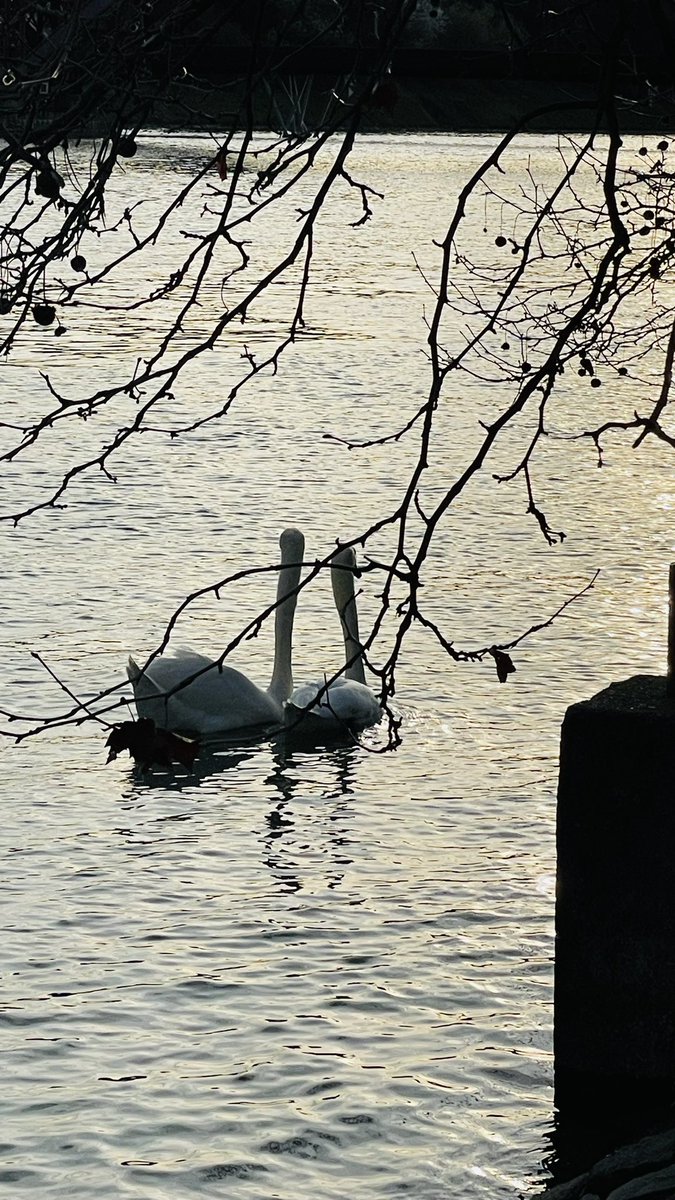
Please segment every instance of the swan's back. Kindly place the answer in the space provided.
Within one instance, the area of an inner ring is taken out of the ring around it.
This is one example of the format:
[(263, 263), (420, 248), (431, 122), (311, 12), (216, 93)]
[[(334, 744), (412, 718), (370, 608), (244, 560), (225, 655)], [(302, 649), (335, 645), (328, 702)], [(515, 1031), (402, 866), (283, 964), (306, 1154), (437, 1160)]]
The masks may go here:
[(328, 689), (317, 704), (316, 699), (318, 693), (325, 684), (318, 682), (298, 687), (294, 692), (291, 701), (285, 706), (284, 715), (286, 725), (302, 719), (302, 710), (310, 707), (310, 716), (319, 718), (328, 723), (341, 724), (351, 729), (362, 728), (376, 723), (381, 719), (382, 710), (371, 689), (357, 681), (340, 676)]
[[(240, 671), (226, 665), (220, 668), (205, 656), (190, 650), (179, 650), (170, 655), (159, 657), (143, 673), (133, 658), (129, 658), (127, 673), (132, 683), (138, 716), (152, 718), (157, 726), (179, 732), (213, 734), (253, 725), (262, 725), (277, 722), (282, 718), (281, 706)], [(196, 670), (205, 672), (172, 695), (166, 695)]]

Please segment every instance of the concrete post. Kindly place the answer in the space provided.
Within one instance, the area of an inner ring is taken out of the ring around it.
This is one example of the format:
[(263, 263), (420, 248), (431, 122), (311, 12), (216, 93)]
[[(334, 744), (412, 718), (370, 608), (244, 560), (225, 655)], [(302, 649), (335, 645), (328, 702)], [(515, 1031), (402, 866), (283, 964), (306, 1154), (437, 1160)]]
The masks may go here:
[(671, 564), (669, 571), (669, 601), (668, 624), (668, 649), (667, 672), (667, 693), (670, 698), (675, 697), (675, 564)]
[(640, 676), (612, 685), (590, 700), (571, 706), (565, 717), (562, 729), (557, 825), (557, 887), (554, 1039), (556, 1103), (558, 1107), (658, 1103), (675, 1094), (675, 699), (670, 695), (673, 670), (673, 604), (671, 599), (669, 677)]

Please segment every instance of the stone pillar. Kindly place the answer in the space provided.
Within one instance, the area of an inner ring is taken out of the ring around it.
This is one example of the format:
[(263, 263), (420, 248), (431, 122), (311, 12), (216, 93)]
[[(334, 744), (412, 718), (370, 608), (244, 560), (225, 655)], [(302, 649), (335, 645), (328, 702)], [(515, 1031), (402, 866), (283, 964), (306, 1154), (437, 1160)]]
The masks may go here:
[(554, 1037), (556, 1106), (659, 1102), (675, 1093), (675, 705), (665, 677), (639, 676), (610, 686), (590, 700), (571, 706), (562, 727), (557, 824), (557, 885)]

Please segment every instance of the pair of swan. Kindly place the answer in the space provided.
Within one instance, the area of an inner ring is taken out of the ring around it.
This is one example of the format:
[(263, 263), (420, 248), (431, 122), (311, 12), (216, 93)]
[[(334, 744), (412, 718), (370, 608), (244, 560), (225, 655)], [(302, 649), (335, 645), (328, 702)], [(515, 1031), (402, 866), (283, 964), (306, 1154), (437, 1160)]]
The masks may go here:
[(261, 689), (237, 669), (216, 662), (192, 650), (176, 650), (173, 655), (157, 657), (145, 671), (129, 656), (127, 672), (133, 686), (138, 718), (151, 718), (157, 727), (209, 735), (247, 727), (278, 723), (294, 726), (309, 711), (312, 718), (340, 728), (363, 728), (378, 721), (383, 713), (376, 698), (365, 682), (354, 587), (355, 553), (350, 547), (334, 556), (331, 572), (333, 592), (342, 627), (347, 665), (343, 674), (326, 689), (325, 680), (293, 689), (292, 668), (292, 634), (304, 549), (304, 537), (298, 529), (285, 529), (280, 537), (281, 563), (278, 580), (273, 674), (268, 690)]

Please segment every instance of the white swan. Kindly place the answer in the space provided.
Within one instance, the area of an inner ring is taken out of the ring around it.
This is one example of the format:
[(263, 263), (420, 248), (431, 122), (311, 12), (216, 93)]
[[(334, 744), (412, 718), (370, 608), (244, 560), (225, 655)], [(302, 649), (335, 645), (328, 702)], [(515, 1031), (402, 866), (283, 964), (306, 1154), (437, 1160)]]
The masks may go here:
[(378, 722), (384, 713), (375, 695), (365, 682), (362, 648), (359, 638), (358, 620), (354, 582), (356, 556), (352, 547), (340, 551), (332, 561), (331, 578), (335, 603), (340, 617), (345, 647), (346, 665), (344, 672), (324, 692), (316, 704), (316, 697), (325, 685), (325, 680), (297, 687), (284, 708), (284, 719), (287, 727), (297, 725), (302, 732), (302, 722), (306, 722), (308, 732), (321, 732), (322, 728), (336, 732), (342, 729), (361, 729)]
[[(219, 666), (211, 659), (193, 650), (177, 650), (170, 656), (159, 656), (144, 672), (130, 656), (126, 671), (133, 686), (138, 718), (151, 717), (158, 727), (187, 732), (212, 734), (252, 726), (283, 721), (283, 704), (292, 693), (292, 633), (304, 548), (304, 537), (299, 530), (291, 528), (283, 531), (280, 537), (281, 563), (278, 580), (275, 619), (275, 649), (273, 675), (267, 692), (260, 688), (241, 672), (227, 665)], [(204, 672), (177, 692), (172, 690), (198, 671)]]

